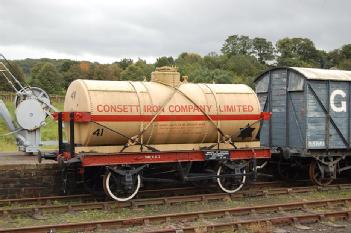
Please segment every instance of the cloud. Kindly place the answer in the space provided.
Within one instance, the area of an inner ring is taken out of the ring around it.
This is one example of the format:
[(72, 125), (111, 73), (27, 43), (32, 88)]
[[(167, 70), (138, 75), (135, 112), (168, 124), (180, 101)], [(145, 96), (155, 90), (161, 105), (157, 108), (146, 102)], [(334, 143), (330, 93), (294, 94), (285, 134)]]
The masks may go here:
[(268, 0), (264, 1), (244, 0), (219, 0), (215, 1), (207, 0), (147, 0), (110, 1), (86, 0), (62, 0), (58, 1), (40, 0), (27, 1), (15, 0), (3, 0), (0, 9), (0, 51), (11, 58), (40, 57), (65, 58), (90, 60), (104, 62), (112, 62), (124, 57), (141, 58), (151, 61), (160, 56), (176, 56), (185, 51), (197, 52), (204, 55), (212, 51), (219, 51), (226, 37), (233, 34), (241, 34), (253, 37), (264, 37), (274, 42), (284, 37), (307, 37), (313, 40), (318, 48), (328, 50), (335, 49), (351, 41), (351, 17), (349, 12), (351, 2), (347, 0), (330, 1), (324, 0)]

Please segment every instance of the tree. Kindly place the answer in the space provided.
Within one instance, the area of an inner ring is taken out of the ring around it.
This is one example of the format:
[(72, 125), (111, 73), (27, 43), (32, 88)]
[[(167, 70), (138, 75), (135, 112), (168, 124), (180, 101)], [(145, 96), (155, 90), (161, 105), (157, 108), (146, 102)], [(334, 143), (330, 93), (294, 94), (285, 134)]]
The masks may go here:
[(231, 35), (225, 41), (225, 42), (222, 47), (221, 52), (226, 55), (230, 56), (239, 55), (239, 54), (244, 55), (251, 55), (253, 46), (252, 44), (252, 40), (247, 36)]
[(285, 38), (277, 41), (276, 46), (277, 50), (280, 55), (277, 60), (278, 61), (278, 65), (283, 66), (293, 66), (316, 67), (320, 67), (320, 60), (319, 53), (314, 44), (310, 39), (306, 38)]
[(345, 44), (347, 45), (343, 45), (341, 48), (330, 51), (327, 53), (325, 53), (325, 57), (324, 57), (326, 65), (325, 64), (325, 68), (333, 68), (350, 70), (351, 49), (351, 44)]
[(35, 62), (34, 59), (31, 59), (27, 58), (23, 60), (17, 60), (15, 61), (21, 68), (22, 69), (25, 76), (26, 77), (30, 77), (31, 70), (34, 65)]
[(143, 81), (145, 76), (148, 79), (146, 80), (150, 80), (151, 72), (154, 71), (154, 66), (146, 63), (146, 61), (140, 59), (135, 63), (133, 64), (128, 66), (126, 69), (121, 72), (121, 80), (139, 81)]
[(175, 61), (174, 61), (173, 57), (169, 56), (171, 57), (166, 57), (165, 56), (157, 58), (155, 65), (155, 67), (169, 66), (173, 66), (175, 65)]
[(259, 63), (255, 57), (246, 55), (237, 55), (230, 57), (226, 62), (225, 66), (225, 70), (227, 70), (231, 71), (238, 76), (243, 76), (248, 77), (255, 76), (264, 71), (267, 67), (267, 66), (260, 63)]
[(95, 80), (113, 80), (112, 73), (110, 72), (109, 65), (102, 64), (96, 63), (94, 63), (94, 69), (92, 71), (92, 79)]
[(120, 80), (121, 76), (121, 73), (123, 70), (118, 64), (114, 63), (115, 64), (108, 65), (108, 67), (110, 74), (111, 79), (109, 80)]
[(59, 69), (59, 72), (67, 72), (71, 67), (72, 66), (78, 63), (78, 62), (70, 60), (63, 60), (63, 61)]
[(54, 94), (58, 94), (63, 92), (63, 78), (61, 74), (59, 73), (54, 65), (48, 62), (44, 62), (46, 63), (39, 63), (33, 67), (32, 72), (31, 83), (33, 86), (37, 86), (43, 89), (47, 92), (51, 94), (54, 93)]
[(226, 62), (228, 58), (226, 55), (218, 55), (217, 53), (213, 52), (212, 52), (205, 56), (204, 56), (203, 60), (204, 66), (208, 68), (209, 69), (223, 69)]
[(233, 82), (233, 78), (234, 76), (232, 72), (224, 70), (219, 69), (211, 70), (205, 68), (203, 69), (199, 69), (193, 72), (190, 77), (189, 75), (189, 81), (196, 83), (213, 83), (228, 84)]
[(124, 58), (122, 59), (118, 62), (116, 63), (124, 70), (128, 68), (128, 66), (129, 66), (133, 64), (133, 60), (129, 58)]
[(70, 83), (75, 80), (78, 79), (85, 79), (85, 75), (81, 69), (80, 64), (72, 64), (74, 65), (70, 65), (70, 67), (67, 71), (63, 73), (63, 76), (64, 88), (67, 89)]
[(347, 59), (351, 59), (351, 44), (347, 44), (347, 45), (342, 46), (341, 50), (341, 54), (343, 57), (343, 58)]
[(337, 68), (344, 70), (351, 70), (351, 59), (346, 59), (342, 60), (338, 65)]
[(92, 64), (90, 64), (89, 68), (88, 77), (89, 79), (98, 80), (120, 80), (122, 70), (120, 66), (116, 63), (110, 64), (100, 64), (96, 62)]
[(265, 64), (266, 64), (267, 61), (270, 61), (274, 59), (274, 48), (272, 42), (268, 41), (264, 38), (261, 38), (257, 37), (252, 40), (252, 47), (253, 53), (260, 63)]
[(203, 69), (203, 61), (202, 57), (198, 54), (194, 53), (190, 53), (184, 52), (185, 53), (181, 53), (175, 61), (176, 66), (179, 68), (179, 71), (182, 76), (184, 75), (189, 77), (190, 79), (193, 75), (193, 73), (200, 69)]
[(324, 67), (331, 69), (329, 68), (337, 67), (337, 66), (343, 59), (343, 57), (341, 53), (340, 49), (334, 49), (336, 50), (329, 51), (326, 55), (326, 66)]
[(201, 55), (200, 55), (196, 53), (192, 53), (182, 52), (175, 61), (177, 65), (182, 64), (190, 64), (197, 63), (201, 64), (202, 63), (202, 59)]

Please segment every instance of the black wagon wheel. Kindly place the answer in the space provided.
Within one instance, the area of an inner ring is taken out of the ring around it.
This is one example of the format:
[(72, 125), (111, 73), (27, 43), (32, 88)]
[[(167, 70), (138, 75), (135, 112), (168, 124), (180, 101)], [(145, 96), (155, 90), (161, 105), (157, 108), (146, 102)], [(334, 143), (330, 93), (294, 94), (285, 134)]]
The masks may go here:
[(103, 187), (106, 194), (106, 195), (115, 200), (118, 201), (122, 202), (127, 201), (135, 197), (139, 190), (141, 186), (141, 178), (139, 174), (135, 174), (131, 175), (128, 177), (117, 173), (110, 170), (108, 170), (104, 176), (103, 179)]
[[(230, 164), (224, 164), (219, 166), (217, 171), (217, 175), (228, 175), (230, 176), (225, 176), (218, 178), (217, 179), (217, 183), (220, 189), (225, 192), (230, 194), (234, 193), (238, 191), (243, 187), (246, 182), (246, 169), (247, 165), (243, 162), (233, 162)], [(229, 175), (234, 175), (232, 176)]]
[(326, 172), (326, 168), (325, 170), (326, 165), (316, 160), (314, 160), (310, 163), (309, 168), (309, 176), (311, 181), (316, 184), (320, 186), (326, 186), (332, 183), (334, 179), (334, 178), (330, 172)]

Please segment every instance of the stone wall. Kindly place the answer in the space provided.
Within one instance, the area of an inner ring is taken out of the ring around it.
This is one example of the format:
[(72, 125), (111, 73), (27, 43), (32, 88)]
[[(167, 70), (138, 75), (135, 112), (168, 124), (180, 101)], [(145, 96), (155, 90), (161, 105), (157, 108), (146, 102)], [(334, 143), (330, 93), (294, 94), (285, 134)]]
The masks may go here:
[(57, 195), (61, 194), (61, 182), (59, 169), (57, 164), (32, 164), (28, 165), (0, 165), (0, 199), (11, 198), (33, 197), (53, 195)]

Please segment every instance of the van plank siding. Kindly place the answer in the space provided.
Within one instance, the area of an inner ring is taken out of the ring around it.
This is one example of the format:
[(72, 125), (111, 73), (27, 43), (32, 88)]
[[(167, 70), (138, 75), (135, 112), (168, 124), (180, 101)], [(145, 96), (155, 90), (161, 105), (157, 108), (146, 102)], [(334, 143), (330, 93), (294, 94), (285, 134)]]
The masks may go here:
[[(350, 93), (351, 87), (351, 71), (331, 70), (316, 69), (312, 68), (283, 67), (270, 69), (259, 76), (255, 79), (256, 90), (262, 109), (266, 105), (265, 111), (272, 110), (272, 116), (270, 122), (265, 122), (262, 126), (260, 133), (261, 144), (264, 146), (270, 146), (281, 148), (292, 148), (304, 153), (311, 150), (326, 149), (330, 150), (337, 149), (349, 149), (351, 133), (350, 125), (351, 125), (350, 119), (351, 99)], [(271, 138), (271, 145), (269, 143), (269, 138)], [(270, 129), (269, 124), (271, 124), (271, 132)]]

